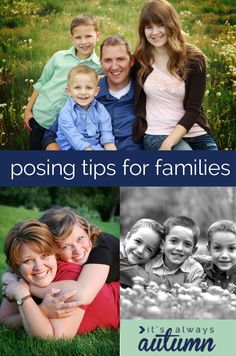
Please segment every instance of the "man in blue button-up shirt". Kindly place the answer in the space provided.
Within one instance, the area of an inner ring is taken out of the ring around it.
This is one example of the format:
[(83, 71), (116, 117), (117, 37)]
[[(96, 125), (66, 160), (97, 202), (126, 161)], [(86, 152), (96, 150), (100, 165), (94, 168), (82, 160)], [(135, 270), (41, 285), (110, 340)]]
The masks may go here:
[[(96, 99), (105, 106), (111, 117), (112, 121), (113, 131), (115, 138), (115, 143), (118, 150), (139, 150), (143, 149), (142, 143), (134, 143), (132, 139), (132, 125), (135, 119), (134, 108), (134, 94), (135, 86), (133, 80), (131, 79), (130, 72), (133, 65), (133, 59), (128, 41), (124, 38), (120, 36), (110, 36), (103, 41), (100, 52), (101, 56), (100, 58), (105, 77), (101, 79), (99, 83), (100, 89)], [(55, 142), (55, 134), (52, 134), (52, 131), (57, 132), (57, 123), (56, 121), (49, 131), (46, 132), (42, 146), (49, 150), (54, 150), (59, 148)]]

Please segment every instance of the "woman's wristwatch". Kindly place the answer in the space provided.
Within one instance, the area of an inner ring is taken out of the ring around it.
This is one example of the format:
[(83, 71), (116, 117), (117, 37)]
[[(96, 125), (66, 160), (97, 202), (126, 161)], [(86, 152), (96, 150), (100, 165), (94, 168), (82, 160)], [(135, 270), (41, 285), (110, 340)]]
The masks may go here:
[(18, 306), (22, 306), (25, 301), (30, 298), (31, 298), (31, 295), (30, 294), (22, 298), (16, 298), (16, 303)]

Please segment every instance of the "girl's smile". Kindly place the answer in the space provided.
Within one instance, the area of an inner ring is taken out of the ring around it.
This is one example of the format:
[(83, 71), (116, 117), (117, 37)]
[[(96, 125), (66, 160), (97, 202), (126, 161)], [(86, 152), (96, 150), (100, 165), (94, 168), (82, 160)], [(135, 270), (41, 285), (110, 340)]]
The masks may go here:
[(151, 24), (147, 26), (146, 25), (144, 30), (146, 38), (149, 43), (155, 47), (161, 47), (166, 45), (167, 43), (167, 39), (166, 30), (164, 26), (165, 25), (160, 24), (160, 25)]

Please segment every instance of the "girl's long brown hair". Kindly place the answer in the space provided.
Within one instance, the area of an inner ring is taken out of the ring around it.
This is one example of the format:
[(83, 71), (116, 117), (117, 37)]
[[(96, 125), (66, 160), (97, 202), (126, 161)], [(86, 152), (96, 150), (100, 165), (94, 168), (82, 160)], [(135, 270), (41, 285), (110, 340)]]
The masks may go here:
[(171, 74), (180, 76), (184, 81), (188, 74), (190, 61), (198, 61), (200, 70), (205, 63), (205, 55), (195, 46), (186, 42), (185, 36), (181, 28), (180, 21), (176, 12), (172, 5), (167, 0), (153, 0), (148, 2), (144, 5), (140, 15), (138, 31), (139, 35), (139, 39), (135, 51), (134, 55), (141, 66), (138, 72), (137, 77), (139, 84), (143, 86), (144, 79), (149, 74), (151, 65), (154, 63), (154, 58), (153, 47), (147, 40), (145, 34), (145, 27), (154, 24), (158, 25), (162, 24), (165, 26), (167, 37), (167, 42), (169, 58), (167, 65), (167, 67)]

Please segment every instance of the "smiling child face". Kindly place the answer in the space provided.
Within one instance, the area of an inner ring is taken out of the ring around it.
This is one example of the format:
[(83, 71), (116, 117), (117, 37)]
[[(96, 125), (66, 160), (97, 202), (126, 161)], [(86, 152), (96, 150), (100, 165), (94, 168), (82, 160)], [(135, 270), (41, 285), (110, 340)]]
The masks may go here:
[(221, 271), (225, 271), (229, 270), (232, 266), (236, 264), (236, 236), (233, 232), (225, 231), (216, 231), (212, 236), (209, 249), (210, 253), (212, 257), (212, 261)]
[(94, 50), (96, 43), (99, 38), (99, 34), (95, 29), (93, 25), (78, 25), (80, 26), (76, 26), (73, 30), (73, 33), (71, 37), (72, 42), (76, 49), (77, 50), (76, 54), (79, 58), (83, 60), (91, 56)]
[(144, 226), (139, 228), (133, 233), (127, 235), (125, 242), (125, 250), (128, 261), (132, 266), (136, 264), (141, 265), (146, 263), (158, 252), (161, 242), (161, 238), (159, 234), (151, 228), (146, 226)]
[(165, 26), (162, 24), (154, 24), (152, 23), (147, 26), (146, 25), (144, 30), (147, 41), (155, 48), (158, 48), (166, 46), (167, 42), (167, 38)]
[(74, 101), (86, 110), (88, 109), (95, 96), (97, 95), (99, 90), (98, 85), (98, 83), (95, 75), (91, 74), (79, 73), (81, 74), (78, 74), (74, 75), (72, 79), (70, 79), (67, 87), (67, 93), (72, 97)]
[(194, 245), (194, 239), (192, 230), (190, 228), (176, 225), (171, 228), (163, 243), (163, 255), (164, 261), (167, 267), (172, 270), (178, 268), (188, 257), (194, 253), (196, 249)]

